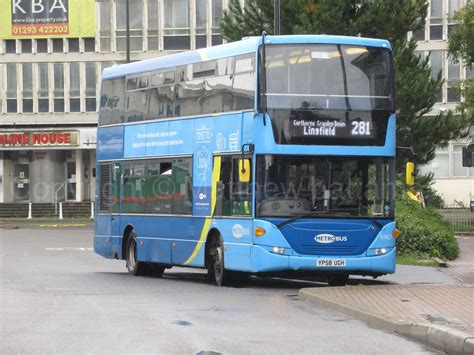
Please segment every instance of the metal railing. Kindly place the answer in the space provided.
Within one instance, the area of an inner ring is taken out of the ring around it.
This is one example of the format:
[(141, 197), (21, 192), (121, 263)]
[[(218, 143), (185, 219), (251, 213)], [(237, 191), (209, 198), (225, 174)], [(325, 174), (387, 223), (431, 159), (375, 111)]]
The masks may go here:
[(437, 211), (443, 216), (444, 220), (450, 224), (454, 231), (474, 231), (474, 212), (471, 212), (469, 208), (453, 208), (451, 209), (438, 209)]

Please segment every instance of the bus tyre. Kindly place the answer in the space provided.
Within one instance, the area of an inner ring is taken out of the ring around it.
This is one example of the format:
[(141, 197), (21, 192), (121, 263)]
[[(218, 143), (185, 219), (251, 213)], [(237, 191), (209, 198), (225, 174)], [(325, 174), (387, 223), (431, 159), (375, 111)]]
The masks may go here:
[(214, 281), (217, 286), (221, 286), (228, 285), (230, 280), (230, 272), (225, 269), (224, 260), (224, 246), (221, 238), (218, 236), (213, 239), (210, 250), (210, 261), (208, 270), (209, 276), (214, 278)]
[(126, 266), (129, 274), (137, 276), (145, 275), (149, 269), (147, 263), (139, 262), (137, 258), (137, 241), (136, 234), (133, 229), (129, 234), (127, 242), (126, 257)]
[(329, 287), (330, 286), (345, 286), (347, 283), (349, 278), (349, 274), (332, 274), (327, 277)]

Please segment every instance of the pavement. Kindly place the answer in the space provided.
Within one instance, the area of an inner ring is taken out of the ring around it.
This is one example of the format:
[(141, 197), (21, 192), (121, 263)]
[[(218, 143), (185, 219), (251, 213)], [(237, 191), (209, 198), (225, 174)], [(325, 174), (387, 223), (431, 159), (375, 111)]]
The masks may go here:
[(0, 218), (0, 229), (9, 229), (42, 228), (89, 228), (93, 226), (93, 221), (95, 220), (86, 217), (80, 218), (65, 218), (61, 220), (57, 217), (45, 217), (43, 218), (34, 218), (30, 219), (24, 218)]
[[(461, 251), (459, 259), (448, 264), (448, 268), (442, 269), (409, 266), (398, 266), (404, 273), (411, 269), (412, 275), (408, 282), (404, 284), (398, 284), (387, 281), (383, 283), (362, 283), (357, 285), (354, 279), (351, 283), (356, 285), (343, 287), (309, 288), (301, 289), (299, 293), (300, 298), (317, 303), (350, 315), (369, 324), (369, 326), (400, 334), (447, 353), (458, 354), (474, 354), (474, 237), (458, 237)], [(439, 270), (444, 276), (440, 278), (418, 276), (434, 274)], [(439, 281), (434, 282), (435, 278)]]

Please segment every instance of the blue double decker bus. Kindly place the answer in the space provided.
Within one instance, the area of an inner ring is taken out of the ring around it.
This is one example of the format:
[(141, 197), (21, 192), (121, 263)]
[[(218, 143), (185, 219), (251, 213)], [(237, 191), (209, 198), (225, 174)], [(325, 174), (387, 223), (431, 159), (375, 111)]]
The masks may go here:
[(383, 40), (350, 37), (306, 35), (302, 36), (267, 36), (247, 38), (237, 42), (109, 68), (103, 71), (97, 139), (97, 195), (94, 244), (95, 252), (105, 257), (125, 260), (129, 274), (141, 275), (151, 272), (159, 275), (172, 266), (207, 268), (209, 277), (218, 285), (230, 284), (251, 274), (268, 275), (292, 273), (308, 273), (326, 276), (330, 285), (345, 285), (350, 275), (366, 275), (375, 277), (395, 271), (397, 231), (394, 222), (395, 129), (394, 86), (390, 43)]

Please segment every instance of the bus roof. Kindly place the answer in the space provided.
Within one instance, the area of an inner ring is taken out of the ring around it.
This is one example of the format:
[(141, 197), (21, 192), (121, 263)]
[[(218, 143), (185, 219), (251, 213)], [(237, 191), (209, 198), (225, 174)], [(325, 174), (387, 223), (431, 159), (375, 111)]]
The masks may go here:
[[(238, 41), (192, 51), (188, 51), (154, 58), (107, 68), (103, 71), (102, 78), (104, 80), (118, 77), (134, 75), (189, 64), (255, 52), (261, 43), (262, 36), (256, 36), (254, 37), (248, 37)], [(316, 35), (291, 35), (275, 36), (267, 35), (265, 38), (265, 44), (288, 44), (307, 43), (338, 44), (368, 46), (391, 48), (390, 43), (386, 40), (344, 36)]]

